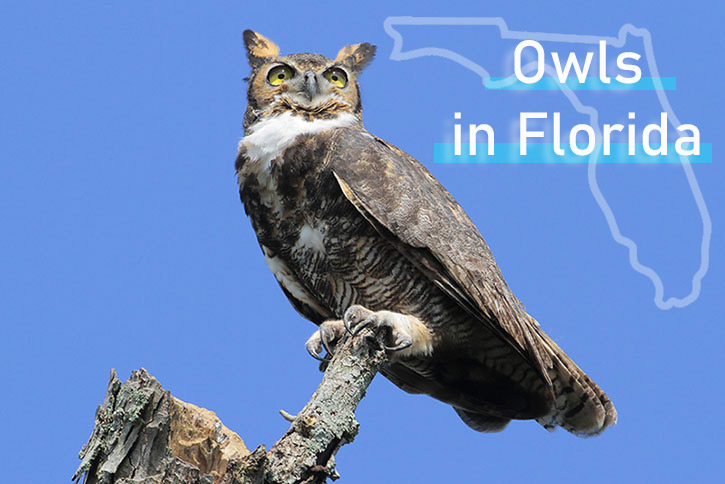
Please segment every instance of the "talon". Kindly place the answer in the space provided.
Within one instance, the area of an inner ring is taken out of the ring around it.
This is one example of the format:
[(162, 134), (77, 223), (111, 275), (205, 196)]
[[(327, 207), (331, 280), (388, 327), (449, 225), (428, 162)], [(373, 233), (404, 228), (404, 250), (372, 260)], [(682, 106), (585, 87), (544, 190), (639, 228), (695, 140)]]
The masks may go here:
[(323, 348), (321, 343), (321, 339), (319, 329), (309, 338), (305, 345), (308, 352), (314, 359), (321, 361), (325, 361), (325, 358), (319, 356), (322, 352)]
[(323, 362), (325, 361), (325, 357), (323, 357), (319, 356), (319, 354), (314, 352), (309, 348), (307, 348), (307, 350), (310, 356), (311, 356), (315, 359), (321, 362)]
[(419, 320), (413, 316), (384, 310), (373, 312), (359, 305), (353, 305), (346, 310), (342, 322), (345, 328), (351, 335), (356, 336), (366, 328), (372, 327), (375, 332), (385, 331), (384, 346), (385, 350), (390, 353), (404, 351), (405, 355), (420, 353), (430, 355), (432, 351), (433, 340), (431, 331)]
[(348, 333), (351, 335), (353, 334), (352, 326), (351, 325), (351, 321), (358, 306), (350, 306), (345, 312), (343, 318), (343, 323)]
[(372, 326), (377, 326), (378, 320), (376, 315), (372, 314), (354, 327), (352, 334), (354, 336), (358, 335), (361, 331), (367, 327)]
[(384, 345), (385, 350), (394, 352), (395, 351), (399, 351), (407, 348), (411, 346), (412, 346), (413, 342), (412, 339), (405, 339), (404, 341), (392, 347), (387, 345)]
[[(333, 355), (335, 347), (345, 334), (344, 324), (340, 321), (325, 321), (320, 326), (318, 330), (313, 333), (306, 343), (306, 347), (309, 354), (314, 358), (322, 362), (329, 361)], [(323, 348), (326, 352), (324, 357), (318, 356), (323, 352)]]
[(361, 330), (357, 327), (362, 323), (368, 325), (374, 321), (367, 321), (367, 319), (374, 315), (371, 311), (359, 305), (352, 305), (346, 310), (343, 318), (343, 322), (347, 331), (352, 335), (356, 335)]
[(334, 338), (330, 338), (326, 331), (324, 331), (321, 326), (320, 332), (321, 334), (321, 339), (322, 345), (325, 349), (328, 357), (333, 354), (334, 350), (334, 346), (332, 343)]

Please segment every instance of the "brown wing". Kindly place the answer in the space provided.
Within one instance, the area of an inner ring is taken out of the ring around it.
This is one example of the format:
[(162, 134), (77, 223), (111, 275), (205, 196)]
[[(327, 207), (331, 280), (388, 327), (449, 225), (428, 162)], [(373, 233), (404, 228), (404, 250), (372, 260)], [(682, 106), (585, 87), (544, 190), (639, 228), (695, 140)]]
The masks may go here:
[[(536, 325), (507, 286), (486, 243), (471, 220), (450, 194), (423, 165), (411, 156), (378, 138), (355, 129), (339, 129), (332, 137), (327, 159), (344, 194), (376, 229), (390, 240), (433, 281), (470, 313), (519, 352), (539, 373), (546, 382), (552, 385), (547, 370), (552, 367), (551, 358), (536, 335)], [(354, 153), (355, 159), (350, 159), (350, 153)]]

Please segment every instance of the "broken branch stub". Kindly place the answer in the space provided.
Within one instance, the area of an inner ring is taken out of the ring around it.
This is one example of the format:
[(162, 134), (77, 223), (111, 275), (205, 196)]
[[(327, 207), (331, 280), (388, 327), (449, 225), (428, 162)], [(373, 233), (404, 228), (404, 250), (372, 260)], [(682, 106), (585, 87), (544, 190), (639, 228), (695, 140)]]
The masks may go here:
[(263, 484), (323, 483), (327, 478), (337, 479), (334, 456), (341, 446), (352, 442), (359, 429), (354, 413), (368, 386), (387, 358), (381, 342), (382, 335), (367, 329), (355, 337), (347, 337), (340, 343), (328, 365), (321, 383), (309, 401), (297, 416), (286, 415), (293, 420), (290, 428), (268, 453), (263, 445), (250, 452), (240, 437), (223, 425), (213, 412), (179, 400), (172, 396), (144, 369), (136, 370), (123, 385), (115, 372), (111, 372), (104, 402), (97, 410), (92, 435), (80, 453), (81, 463), (72, 479), (90, 484), (234, 484), (245, 483)]

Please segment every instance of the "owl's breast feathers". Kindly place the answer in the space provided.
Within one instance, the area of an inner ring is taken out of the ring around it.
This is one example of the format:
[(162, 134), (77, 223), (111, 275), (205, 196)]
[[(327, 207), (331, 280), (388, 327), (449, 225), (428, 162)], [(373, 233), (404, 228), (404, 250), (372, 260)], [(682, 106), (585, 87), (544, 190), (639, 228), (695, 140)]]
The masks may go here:
[[(243, 201), (258, 233), (263, 246), (275, 250), (273, 239), (278, 240), (280, 226), (291, 244), (300, 235), (279, 220), (254, 215), (276, 210), (280, 218), (295, 216), (302, 206), (313, 213), (342, 193), (374, 228), (397, 248), (433, 281), (473, 315), (519, 351), (549, 380), (544, 369), (552, 365), (546, 354), (542, 352), (535, 337), (527, 315), (506, 285), (485, 241), (466, 214), (444, 187), (416, 159), (354, 125), (298, 137), (265, 172), (260, 166), (250, 167), (245, 161), (244, 149), (239, 155), (237, 167), (241, 174), (241, 192)], [(261, 179), (275, 185), (275, 194), (252, 188), (261, 184)], [(275, 198), (261, 204), (254, 198), (260, 195)]]
[[(548, 428), (557, 424), (577, 433), (596, 434), (616, 421), (616, 411), (607, 397), (541, 329), (508, 288), (487, 245), (471, 220), (444, 187), (416, 159), (365, 131), (359, 123), (297, 135), (291, 142), (275, 144), (277, 151), (261, 152), (251, 144), (241, 143), (237, 164), (241, 197), (272, 271), (297, 310), (316, 323), (339, 316), (347, 303), (357, 303), (374, 281), (354, 281), (352, 264), (365, 265), (370, 257), (366, 251), (378, 251), (378, 260), (389, 259), (397, 266), (383, 273), (374, 261), (360, 271), (370, 280), (380, 275), (378, 284), (391, 289), (381, 294), (387, 305), (408, 287), (425, 286), (420, 292), (409, 296), (403, 307), (417, 308), (411, 301), (417, 296), (422, 305), (428, 300), (452, 320), (463, 317), (491, 339), (503, 342), (539, 377), (539, 383), (530, 387), (540, 400), (537, 407), (506, 412), (497, 407), (475, 408), (462, 397), (449, 395), (444, 388), (416, 380), (422, 377), (404, 368), (392, 372), (391, 379), (406, 390), (426, 392), (461, 409), (507, 418), (538, 418)], [(432, 329), (439, 336), (447, 331), (444, 323)], [(469, 354), (486, 352), (486, 348), (465, 348)], [(339, 281), (329, 279), (331, 273), (348, 274)], [(393, 280), (399, 272), (411, 273), (407, 279)], [(441, 348), (441, 354), (456, 354), (451, 348)], [(350, 267), (345, 266), (345, 251), (349, 251)], [(457, 343), (463, 348), (467, 343), (463, 338)], [(446, 379), (445, 364), (439, 372)], [(456, 366), (452, 359), (447, 368)]]

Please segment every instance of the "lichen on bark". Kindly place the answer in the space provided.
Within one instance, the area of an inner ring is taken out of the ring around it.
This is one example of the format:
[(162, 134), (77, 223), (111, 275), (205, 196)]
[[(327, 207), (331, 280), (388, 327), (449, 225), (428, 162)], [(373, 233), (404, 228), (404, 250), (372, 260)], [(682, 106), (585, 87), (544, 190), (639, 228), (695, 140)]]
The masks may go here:
[(161, 484), (312, 484), (338, 478), (334, 457), (340, 447), (353, 441), (359, 429), (354, 413), (368, 386), (386, 360), (386, 355), (381, 342), (382, 335), (367, 329), (355, 337), (348, 337), (339, 344), (327, 366), (321, 383), (305, 407), (293, 418), (289, 430), (267, 451), (263, 444), (250, 453), (240, 437), (222, 424), (214, 413), (174, 398), (144, 369), (136, 370), (123, 385), (115, 372), (111, 372), (104, 402), (97, 410), (92, 435), (80, 453), (81, 463), (72, 478), (90, 484), (127, 484), (138, 483)]

